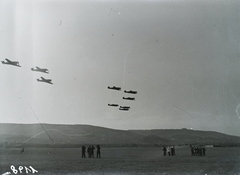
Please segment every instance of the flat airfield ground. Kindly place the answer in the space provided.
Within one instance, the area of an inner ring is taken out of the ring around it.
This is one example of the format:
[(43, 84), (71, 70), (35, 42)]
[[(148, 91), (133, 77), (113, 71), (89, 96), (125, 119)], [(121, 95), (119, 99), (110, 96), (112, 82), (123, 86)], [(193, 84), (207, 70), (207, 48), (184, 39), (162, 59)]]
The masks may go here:
[(95, 174), (122, 174), (126, 175), (131, 174), (152, 174), (175, 175), (179, 174), (183, 175), (187, 174), (192, 175), (214, 175), (218, 174), (240, 175), (240, 148), (207, 148), (206, 156), (191, 156), (189, 147), (181, 148), (176, 148), (176, 156), (163, 156), (162, 147), (140, 148), (142, 147), (131, 147), (128, 148), (122, 147), (117, 148), (101, 148), (102, 159), (92, 158), (81, 158), (81, 148), (25, 148), (25, 152), (21, 154), (19, 148), (10, 149), (0, 148), (0, 173), (11, 172), (10, 166), (13, 165), (17, 168), (20, 166), (31, 166), (39, 172), (35, 174)]

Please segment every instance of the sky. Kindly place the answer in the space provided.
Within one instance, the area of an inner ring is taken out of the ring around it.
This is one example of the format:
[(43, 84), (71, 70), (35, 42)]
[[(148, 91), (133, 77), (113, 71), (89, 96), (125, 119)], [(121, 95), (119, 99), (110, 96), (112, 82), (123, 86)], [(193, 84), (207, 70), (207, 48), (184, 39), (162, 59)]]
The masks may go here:
[[(126, 1), (114, 0), (110, 1), (84, 0), (75, 1), (71, 0), (0, 0), (0, 60), (7, 58), (14, 61), (19, 61), (20, 67), (0, 64), (0, 123), (38, 123), (71, 124), (86, 124), (124, 130), (131, 129), (178, 129), (185, 128), (197, 130), (210, 130), (240, 136), (240, 12), (240, 2), (232, 0), (228, 1), (186, 0), (130, 0)], [(121, 111), (115, 107), (109, 107), (108, 103), (114, 103), (124, 106), (130, 106), (130, 111)], [(35, 66), (49, 69), (49, 74), (30, 71)], [(37, 79), (41, 77), (52, 79), (53, 85), (36, 81)], [(120, 86), (122, 91), (110, 90), (107, 86)], [(123, 90), (135, 90), (137, 94), (125, 94)], [(135, 97), (134, 101), (123, 100), (122, 97)]]

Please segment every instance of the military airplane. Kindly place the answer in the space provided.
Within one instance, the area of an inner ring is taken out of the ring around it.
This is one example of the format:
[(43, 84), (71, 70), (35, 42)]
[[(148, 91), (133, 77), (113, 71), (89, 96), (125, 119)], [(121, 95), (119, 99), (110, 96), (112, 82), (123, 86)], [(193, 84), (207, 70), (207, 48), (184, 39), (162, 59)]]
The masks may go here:
[(1, 60), (2, 64), (7, 64), (15, 66), (22, 67), (20, 66), (18, 61), (12, 61), (6, 58), (5, 60), (7, 61), (2, 61)]
[(123, 97), (124, 100), (135, 100), (135, 98), (127, 97), (128, 98)]
[(32, 71), (36, 71), (45, 73), (49, 73), (49, 70), (44, 68), (40, 68), (36, 66), (35, 70), (34, 68), (31, 68)]
[(128, 110), (130, 109), (128, 108), (119, 108), (119, 110), (129, 111)]
[(108, 89), (117, 90), (121, 90), (121, 87), (117, 87), (113, 86), (113, 87), (108, 86)]
[(51, 79), (46, 79), (42, 77), (40, 78), (42, 79), (37, 79), (37, 81), (41, 82), (50, 83), (48, 84), (53, 84)]
[(120, 108), (125, 109), (130, 109), (130, 107), (128, 106), (120, 106)]
[(133, 90), (128, 91), (124, 90), (125, 93), (137, 94), (137, 91), (131, 91)]
[(120, 105), (116, 104), (108, 104), (108, 106), (118, 107)]

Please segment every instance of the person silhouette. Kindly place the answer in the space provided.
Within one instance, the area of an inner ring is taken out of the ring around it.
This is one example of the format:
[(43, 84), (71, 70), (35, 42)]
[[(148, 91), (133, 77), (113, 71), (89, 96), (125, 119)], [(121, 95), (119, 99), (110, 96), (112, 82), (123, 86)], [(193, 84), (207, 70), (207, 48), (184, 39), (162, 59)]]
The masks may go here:
[(82, 158), (86, 158), (85, 154), (86, 150), (86, 148), (83, 144), (82, 149)]
[(170, 148), (171, 147), (167, 146), (167, 150), (168, 156), (172, 155), (170, 153)]
[(165, 146), (163, 148), (163, 155), (166, 156), (166, 152), (167, 150)]
[(91, 146), (89, 145), (87, 149), (88, 157), (89, 158), (91, 158)]
[(98, 146), (97, 144), (97, 158), (101, 158), (101, 154), (100, 149), (101, 149), (99, 144)]
[(95, 148), (92, 144), (91, 149), (91, 157), (94, 158), (94, 150)]

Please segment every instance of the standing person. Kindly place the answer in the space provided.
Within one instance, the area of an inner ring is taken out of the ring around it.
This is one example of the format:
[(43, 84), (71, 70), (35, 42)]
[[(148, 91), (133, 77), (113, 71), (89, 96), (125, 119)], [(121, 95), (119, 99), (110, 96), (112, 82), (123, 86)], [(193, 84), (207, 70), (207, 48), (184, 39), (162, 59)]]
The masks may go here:
[(195, 146), (194, 149), (194, 155), (197, 156), (198, 155), (197, 146)]
[(191, 154), (193, 157), (194, 155), (194, 147), (191, 145), (190, 144)]
[(91, 151), (91, 157), (94, 158), (94, 150), (95, 148), (92, 144)]
[(83, 144), (82, 149), (82, 158), (86, 158), (85, 154), (86, 150), (86, 148)]
[(89, 145), (87, 150), (88, 154), (88, 158), (91, 158), (91, 146)]
[(97, 158), (101, 158), (101, 156), (100, 149), (101, 149), (99, 145), (97, 145)]
[(167, 150), (165, 146), (163, 148), (163, 155), (166, 156), (166, 152)]
[(206, 149), (204, 145), (203, 148), (203, 156), (206, 156)]
[(171, 147), (167, 146), (167, 151), (169, 157), (170, 155), (170, 148)]
[(171, 155), (174, 156), (174, 146), (171, 146), (170, 150), (171, 148)]
[(173, 156), (175, 156), (175, 146), (173, 146)]

